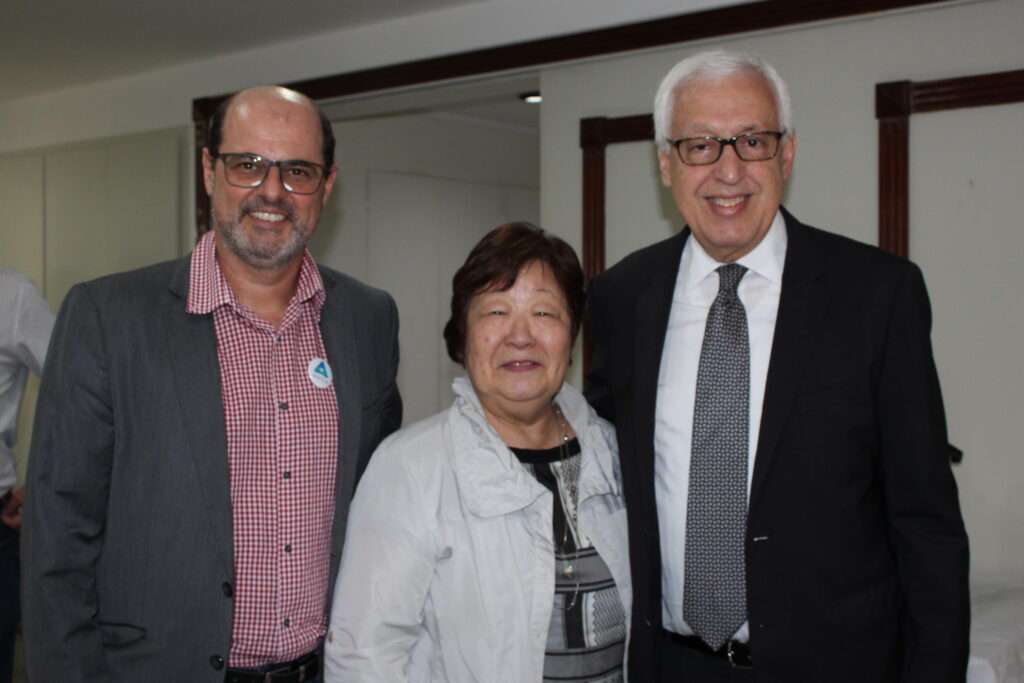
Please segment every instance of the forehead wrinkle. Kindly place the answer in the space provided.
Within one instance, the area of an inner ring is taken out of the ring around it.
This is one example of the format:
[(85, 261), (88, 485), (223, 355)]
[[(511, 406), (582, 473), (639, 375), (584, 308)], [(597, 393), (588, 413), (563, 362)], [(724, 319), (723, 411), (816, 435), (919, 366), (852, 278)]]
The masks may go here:
[(764, 125), (749, 123), (738, 127), (734, 126), (729, 127), (703, 123), (690, 123), (683, 126), (682, 133), (682, 137), (705, 137), (709, 136), (714, 137), (728, 138), (744, 134), (768, 129)]

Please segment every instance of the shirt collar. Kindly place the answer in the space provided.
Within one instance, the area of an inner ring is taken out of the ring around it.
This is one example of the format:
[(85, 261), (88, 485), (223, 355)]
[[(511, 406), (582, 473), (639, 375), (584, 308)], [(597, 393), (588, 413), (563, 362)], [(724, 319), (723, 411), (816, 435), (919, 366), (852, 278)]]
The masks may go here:
[[(751, 271), (777, 285), (781, 286), (788, 238), (782, 213), (778, 210), (764, 238), (751, 252), (736, 261)], [(691, 291), (722, 264), (710, 257), (697, 240), (687, 239), (682, 256), (681, 271), (684, 277), (680, 283), (682, 292)]]
[[(242, 307), (222, 272), (215, 257), (216, 244), (214, 237), (214, 230), (209, 230), (198, 242), (192, 254), (186, 312), (194, 314), (207, 314), (222, 306), (229, 306), (241, 312)], [(318, 313), (322, 306), (325, 298), (323, 282), (318, 269), (308, 249), (304, 249), (295, 293), (289, 306), (310, 301)]]

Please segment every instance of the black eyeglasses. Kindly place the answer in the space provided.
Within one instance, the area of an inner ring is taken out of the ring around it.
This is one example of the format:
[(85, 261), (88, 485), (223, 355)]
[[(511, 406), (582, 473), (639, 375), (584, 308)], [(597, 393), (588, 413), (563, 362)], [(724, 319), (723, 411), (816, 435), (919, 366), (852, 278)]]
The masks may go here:
[(252, 188), (260, 186), (265, 180), (272, 166), (279, 168), (282, 185), (290, 192), (296, 194), (313, 194), (319, 190), (324, 180), (326, 168), (322, 165), (303, 160), (294, 160), (274, 161), (254, 154), (244, 153), (218, 153), (213, 156), (222, 160), (224, 165), (226, 178), (229, 184), (237, 187)]
[(749, 162), (770, 160), (777, 154), (779, 143), (786, 131), (757, 131), (729, 138), (709, 136), (688, 137), (668, 140), (669, 144), (676, 149), (680, 159), (685, 165), (696, 166), (713, 164), (719, 160), (725, 147), (731, 145), (740, 159)]

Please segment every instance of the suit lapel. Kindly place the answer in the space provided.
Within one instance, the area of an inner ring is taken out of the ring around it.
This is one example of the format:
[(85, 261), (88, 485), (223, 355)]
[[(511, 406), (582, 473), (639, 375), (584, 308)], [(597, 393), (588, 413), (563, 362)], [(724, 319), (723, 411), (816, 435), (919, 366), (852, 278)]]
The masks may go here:
[(200, 483), (200, 500), (205, 506), (227, 566), (233, 566), (233, 538), (228, 460), (215, 327), (212, 314), (198, 315), (186, 313), (186, 307), (191, 256), (181, 259), (172, 279), (169, 296), (163, 312), (164, 337), (171, 366), (174, 385), (184, 419), (185, 434)]
[(348, 503), (354, 492), (362, 423), (361, 402), (360, 369), (356, 361), (354, 323), (351, 309), (342, 300), (335, 281), (327, 272), (320, 270), (327, 297), (321, 310), (320, 328), (325, 348), (334, 376), (334, 386), (338, 408), (338, 452), (334, 508), (334, 531), (332, 535), (332, 576), (340, 557), (344, 526), (347, 519)]
[(803, 380), (808, 365), (807, 361), (816, 345), (822, 321), (827, 308), (829, 292), (825, 264), (810, 238), (809, 230), (782, 208), (786, 224), (788, 242), (783, 275), (783, 282), (770, 359), (750, 499), (750, 509), (754, 507), (762, 484), (775, 456), (779, 439), (786, 421), (792, 410), (797, 391)]
[(652, 262), (649, 271), (651, 277), (645, 288), (641, 289), (636, 300), (633, 361), (634, 367), (634, 434), (639, 442), (633, 444), (633, 453), (642, 454), (637, 464), (642, 469), (640, 481), (654, 482), (654, 438), (658, 376), (674, 290), (684, 244), (689, 235), (688, 228), (669, 241)]

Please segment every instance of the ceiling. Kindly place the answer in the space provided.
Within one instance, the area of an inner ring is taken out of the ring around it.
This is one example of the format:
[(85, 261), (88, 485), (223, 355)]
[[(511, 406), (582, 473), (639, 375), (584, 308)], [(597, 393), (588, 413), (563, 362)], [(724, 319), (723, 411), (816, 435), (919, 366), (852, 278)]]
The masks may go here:
[(232, 0), (92, 0), (84, 3), (66, 0), (0, 0), (0, 102), (7, 101), (58, 89), (130, 75), (266, 45), (481, 1), (477, 0)]
[[(137, 74), (269, 45), (455, 7), (496, 0), (225, 0), (90, 0), (84, 3), (65, 0), (0, 0), (0, 103), (58, 90)], [(440, 115), (527, 131), (537, 131), (540, 108), (519, 102), (517, 94), (537, 89), (537, 77), (528, 75), (510, 78), (482, 79), (441, 88), (423, 87), (380, 98), (375, 103), (349, 102), (328, 106), (332, 120), (409, 113)], [(678, 0), (680, 9), (729, 4), (736, 0)]]
[(519, 74), (463, 80), (436, 85), (429, 84), (382, 94), (378, 92), (329, 102), (320, 102), (320, 106), (332, 121), (340, 121), (379, 117), (416, 114), (436, 116), (527, 133), (536, 133), (539, 128), (539, 105), (525, 103), (519, 98), (521, 94), (539, 90), (539, 77), (534, 74)]

